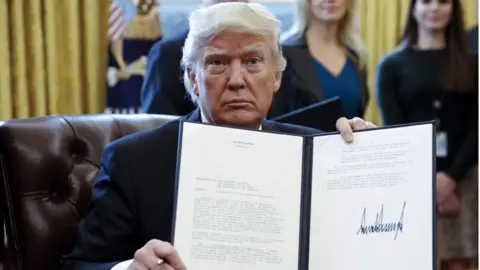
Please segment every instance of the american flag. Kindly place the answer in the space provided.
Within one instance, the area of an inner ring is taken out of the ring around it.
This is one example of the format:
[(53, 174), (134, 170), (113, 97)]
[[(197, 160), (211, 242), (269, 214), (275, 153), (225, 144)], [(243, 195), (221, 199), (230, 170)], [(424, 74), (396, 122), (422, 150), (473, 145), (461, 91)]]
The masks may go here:
[(136, 6), (129, 0), (112, 0), (111, 3), (109, 13), (109, 21), (108, 36), (111, 41), (119, 39), (122, 35), (125, 29), (130, 22), (137, 13)]
[(115, 1), (112, 1), (110, 6), (109, 17), (109, 21), (108, 36), (110, 40), (116, 40), (120, 38), (124, 31), (127, 25), (124, 20), (123, 17), (123, 12), (120, 7), (119, 7)]

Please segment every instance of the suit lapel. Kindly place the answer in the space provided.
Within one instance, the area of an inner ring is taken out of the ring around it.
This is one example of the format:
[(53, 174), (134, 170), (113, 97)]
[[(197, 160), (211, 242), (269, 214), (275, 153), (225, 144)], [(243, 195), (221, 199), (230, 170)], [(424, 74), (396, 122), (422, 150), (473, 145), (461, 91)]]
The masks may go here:
[(275, 126), (275, 122), (269, 120), (265, 120), (262, 124), (262, 130), (269, 131), (278, 131), (278, 130)]
[(298, 41), (298, 43), (290, 45), (284, 47), (285, 54), (288, 58), (288, 62), (292, 67), (291, 69), (293, 77), (299, 79), (300, 88), (316, 99), (313, 99), (319, 101), (323, 100), (323, 96), (321, 88), (320, 82), (312, 56), (311, 56), (307, 46), (302, 41)]

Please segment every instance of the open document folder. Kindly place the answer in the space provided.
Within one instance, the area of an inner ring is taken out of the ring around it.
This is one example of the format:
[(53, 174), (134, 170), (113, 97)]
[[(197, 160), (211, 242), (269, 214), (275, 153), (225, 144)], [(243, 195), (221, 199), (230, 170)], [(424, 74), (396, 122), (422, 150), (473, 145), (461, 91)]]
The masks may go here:
[(279, 122), (299, 125), (313, 128), (327, 132), (332, 132), (336, 131), (336, 121), (345, 115), (343, 111), (341, 100), (337, 97), (318, 102), (302, 108), (274, 118), (271, 120)]
[(369, 270), (436, 270), (435, 245), (435, 200), (434, 196), (435, 162), (435, 130), (433, 122), (356, 131), (353, 143), (345, 143), (338, 133), (327, 133), (310, 136), (297, 136), (264, 131), (229, 128), (200, 123), (182, 122), (180, 130), (173, 243), (189, 270)]

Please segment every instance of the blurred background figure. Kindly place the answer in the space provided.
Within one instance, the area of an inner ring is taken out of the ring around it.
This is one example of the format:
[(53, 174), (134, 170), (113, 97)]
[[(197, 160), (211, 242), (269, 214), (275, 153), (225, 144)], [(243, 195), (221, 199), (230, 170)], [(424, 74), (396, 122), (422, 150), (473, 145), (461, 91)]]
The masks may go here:
[(113, 0), (110, 9), (108, 33), (110, 42), (109, 60), (107, 74), (107, 112), (120, 113), (135, 113), (140, 111), (140, 92), (146, 65), (146, 56), (154, 43), (162, 38), (162, 30), (158, 14), (157, 4), (156, 0)]
[(296, 0), (296, 10), (292, 28), (284, 34), (282, 44), (287, 63), (287, 69), (283, 75), (282, 87), (277, 95), (270, 116), (276, 116), (337, 96), (341, 99), (345, 116), (349, 118), (357, 117), (363, 117), (369, 98), (366, 73), (366, 50), (362, 40), (359, 25), (358, 0)]
[(470, 45), (471, 50), (475, 53), (478, 54), (478, 25), (475, 25), (468, 33), (468, 41)]
[[(185, 115), (193, 111), (196, 107), (186, 92), (183, 82), (180, 65), (182, 54), (182, 49), (188, 33), (188, 29), (179, 29), (173, 37), (157, 42), (149, 52), (147, 69), (141, 91), (141, 100), (143, 112), (148, 113), (178, 115)], [(203, 5), (211, 5), (223, 2), (249, 2), (246, 0), (203, 0)]]
[(379, 63), (376, 88), (379, 108), (385, 125), (391, 125), (436, 120), (437, 128), (437, 204), (439, 215), (437, 226), (438, 232), (438, 255), (444, 270), (462, 270), (469, 269), (469, 260), (478, 255), (478, 131), (478, 59), (471, 51), (468, 43), (464, 25), (462, 8), (460, 0), (411, 0), (402, 39), (397, 49), (385, 56)]

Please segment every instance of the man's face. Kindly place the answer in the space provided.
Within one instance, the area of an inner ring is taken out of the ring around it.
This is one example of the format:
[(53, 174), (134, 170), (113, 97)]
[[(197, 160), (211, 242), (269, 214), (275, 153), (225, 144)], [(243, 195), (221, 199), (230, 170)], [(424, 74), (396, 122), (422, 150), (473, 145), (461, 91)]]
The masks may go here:
[(217, 124), (232, 125), (244, 127), (257, 128), (262, 122), (270, 108), (274, 93), (279, 89), (281, 78), (281, 72), (276, 72), (274, 59), (270, 44), (265, 37), (257, 35), (232, 31), (225, 31), (216, 36), (203, 50), (203, 56), (200, 60), (200, 66), (196, 68), (196, 75), (189, 71), (190, 79), (193, 90), (198, 97), (198, 103), (207, 120)]

